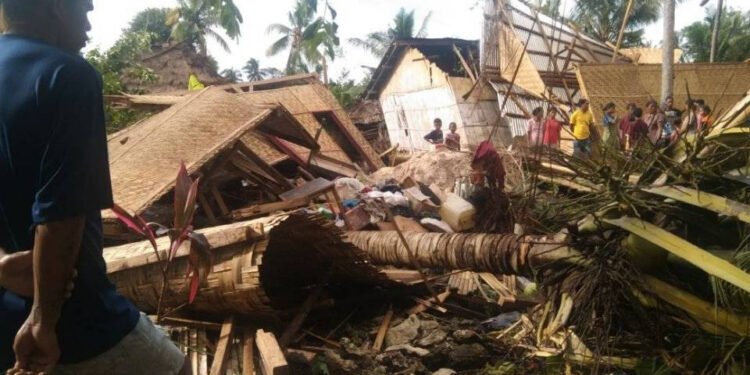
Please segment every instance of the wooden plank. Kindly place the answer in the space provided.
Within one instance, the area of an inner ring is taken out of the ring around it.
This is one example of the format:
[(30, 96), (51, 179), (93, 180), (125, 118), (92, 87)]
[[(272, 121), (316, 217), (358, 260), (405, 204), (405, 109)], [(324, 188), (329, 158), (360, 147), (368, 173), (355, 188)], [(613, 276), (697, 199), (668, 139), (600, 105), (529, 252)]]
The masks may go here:
[(243, 370), (243, 375), (255, 375), (254, 356), (254, 339), (253, 332), (249, 329), (244, 330), (243, 347), (243, 360), (242, 364)]
[(282, 174), (275, 169), (269, 165), (259, 157), (249, 148), (243, 143), (239, 143), (239, 149), (242, 151), (243, 155), (252, 161), (266, 173), (273, 177), (276, 182), (282, 186), (290, 189), (294, 187)]
[(178, 318), (168, 317), (164, 317), (161, 321), (162, 324), (167, 325), (172, 325), (182, 327), (187, 327), (197, 329), (207, 330), (214, 331), (220, 331), (224, 325), (217, 323), (209, 322)]
[(378, 353), (381, 351), (384, 340), (390, 326), (394, 313), (393, 308), (391, 304), (380, 326), (378, 331), (374, 342), (372, 348), (374, 352)]
[(285, 201), (294, 200), (300, 198), (314, 198), (335, 187), (334, 183), (324, 178), (318, 178), (300, 187), (295, 188), (280, 195), (279, 198)]
[(261, 366), (264, 375), (290, 375), (289, 367), (285, 357), (273, 333), (267, 332), (261, 329), (256, 332), (256, 344), (260, 354)]
[(223, 216), (227, 216), (230, 213), (228, 208), (221, 194), (216, 186), (212, 184), (210, 188), (210, 190), (219, 207), (221, 212)]
[(211, 368), (210, 375), (224, 375), (226, 370), (226, 365), (229, 354), (229, 347), (231, 343), (232, 333), (234, 326), (234, 317), (229, 317), (224, 321), (219, 338), (213, 362)]
[(279, 344), (284, 348), (288, 346), (293, 338), (301, 327), (316, 301), (317, 302), (324, 290), (323, 284), (316, 286), (308, 296), (302, 305), (290, 324), (282, 334), (279, 340)]
[(279, 211), (286, 211), (295, 209), (306, 206), (311, 202), (311, 199), (303, 197), (293, 200), (256, 205), (232, 211), (231, 216), (233, 220), (243, 220), (258, 216), (260, 216)]
[(208, 201), (205, 196), (206, 195), (201, 192), (199, 192), (198, 196), (200, 207), (201, 207), (208, 218), (212, 223), (217, 223), (217, 219), (215, 214)]
[(453, 44), (453, 50), (459, 59), (459, 60), (467, 74), (474, 84), (478, 81), (473, 71), (469, 65), (464, 58), (461, 52), (455, 44)]

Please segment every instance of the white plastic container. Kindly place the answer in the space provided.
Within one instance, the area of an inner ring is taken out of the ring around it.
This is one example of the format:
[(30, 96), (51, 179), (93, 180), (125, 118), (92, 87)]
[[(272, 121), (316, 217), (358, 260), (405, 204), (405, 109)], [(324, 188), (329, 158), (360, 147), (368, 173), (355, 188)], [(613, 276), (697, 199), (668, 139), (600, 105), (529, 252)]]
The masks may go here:
[(443, 220), (450, 225), (453, 230), (459, 232), (471, 229), (475, 226), (475, 220), (476, 210), (473, 205), (455, 194), (449, 193), (440, 210), (440, 214)]

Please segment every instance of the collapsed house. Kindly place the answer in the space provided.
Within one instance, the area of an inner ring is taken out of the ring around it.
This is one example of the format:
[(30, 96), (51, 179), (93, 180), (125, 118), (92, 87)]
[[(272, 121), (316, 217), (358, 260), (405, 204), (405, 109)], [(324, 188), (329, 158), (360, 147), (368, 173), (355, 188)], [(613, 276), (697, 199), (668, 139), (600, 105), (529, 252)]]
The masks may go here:
[[(335, 178), (341, 176), (354, 176), (361, 170), (375, 170), (383, 165), (378, 156), (355, 127), (327, 89), (313, 76), (307, 75), (250, 84), (211, 87), (197, 92), (183, 92), (162, 96), (127, 96), (114, 98), (120, 105), (138, 108), (160, 106), (164, 111), (108, 137), (114, 201), (127, 210), (158, 222), (170, 222), (169, 193), (174, 187), (173, 173), (182, 161), (191, 175), (202, 177), (199, 223), (206, 225), (215, 224), (232, 216), (233, 211), (251, 206), (271, 203), (284, 198), (282, 194), (296, 188), (295, 181), (302, 177), (312, 181), (315, 177)], [(107, 210), (104, 214), (106, 236), (114, 238), (127, 232)]]
[[(595, 119), (602, 119), (602, 107), (611, 101), (623, 110), (629, 102), (643, 107), (648, 100), (659, 100), (661, 93), (661, 64), (580, 64), (577, 69), (577, 77), (583, 96), (589, 100)], [(674, 106), (683, 109), (689, 94), (692, 99), (703, 99), (713, 110), (715, 116), (726, 111), (744, 96), (750, 86), (750, 62), (734, 63), (688, 64), (674, 64)]]
[(487, 89), (476, 91), (469, 101), (463, 96), (470, 92), (476, 81), (476, 69), (475, 60), (478, 55), (478, 42), (456, 39), (406, 39), (394, 41), (389, 48), (365, 91), (364, 100), (379, 100), (382, 107), (391, 143), (407, 150), (430, 150), (430, 144), (422, 138), (433, 129), (433, 119), (440, 118), (443, 122), (443, 130), (447, 131), (448, 123), (455, 122), (462, 139), (462, 148), (475, 146), (486, 139), (499, 117), (495, 93)]

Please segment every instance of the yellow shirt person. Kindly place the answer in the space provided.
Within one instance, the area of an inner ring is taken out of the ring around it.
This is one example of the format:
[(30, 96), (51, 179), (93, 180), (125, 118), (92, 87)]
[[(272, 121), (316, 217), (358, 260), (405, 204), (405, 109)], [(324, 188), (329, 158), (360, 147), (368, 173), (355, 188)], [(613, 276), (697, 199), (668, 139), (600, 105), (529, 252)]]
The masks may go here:
[(593, 116), (589, 108), (589, 102), (585, 99), (581, 99), (578, 104), (579, 109), (574, 112), (570, 119), (570, 124), (572, 128), (575, 140), (574, 143), (574, 151), (573, 155), (582, 158), (586, 159), (590, 157), (592, 153), (591, 128), (593, 125)]
[(574, 137), (578, 140), (585, 140), (590, 138), (591, 132), (590, 126), (593, 124), (593, 117), (592, 113), (588, 109), (588, 104), (585, 104), (586, 110), (582, 107), (575, 111), (570, 119), (571, 126), (573, 130)]

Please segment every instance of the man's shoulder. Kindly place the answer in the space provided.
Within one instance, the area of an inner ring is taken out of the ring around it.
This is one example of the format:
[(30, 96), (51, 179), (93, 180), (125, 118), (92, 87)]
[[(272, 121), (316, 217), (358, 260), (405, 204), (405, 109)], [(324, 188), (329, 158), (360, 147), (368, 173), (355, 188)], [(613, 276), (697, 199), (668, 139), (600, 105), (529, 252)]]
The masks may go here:
[(63, 66), (89, 73), (95, 73), (94, 68), (81, 55), (72, 53), (59, 48), (37, 40), (20, 36), (8, 35), (0, 36), (0, 41), (5, 57), (22, 56), (43, 67), (54, 69), (58, 67)]

